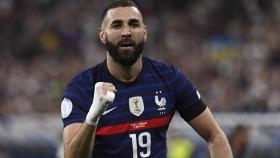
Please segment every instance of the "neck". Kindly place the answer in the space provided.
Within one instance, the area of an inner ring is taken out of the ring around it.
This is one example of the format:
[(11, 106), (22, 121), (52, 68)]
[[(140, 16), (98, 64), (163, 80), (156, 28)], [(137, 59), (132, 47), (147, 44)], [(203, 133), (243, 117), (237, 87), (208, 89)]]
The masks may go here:
[(107, 52), (107, 66), (110, 73), (116, 78), (121, 81), (126, 82), (131, 82), (135, 80), (140, 72), (142, 68), (142, 56), (139, 57), (135, 63), (131, 66), (126, 66), (120, 65), (120, 64), (115, 62), (111, 56)]

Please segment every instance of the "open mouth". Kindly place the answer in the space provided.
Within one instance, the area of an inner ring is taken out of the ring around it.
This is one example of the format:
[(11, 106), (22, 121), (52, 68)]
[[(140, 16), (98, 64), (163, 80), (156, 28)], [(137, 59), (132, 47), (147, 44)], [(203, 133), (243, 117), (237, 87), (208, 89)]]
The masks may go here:
[(121, 42), (120, 45), (120, 47), (127, 48), (133, 47), (134, 46), (133, 42)]
[(119, 48), (123, 50), (132, 50), (134, 47), (134, 42), (132, 41), (121, 41), (119, 44)]

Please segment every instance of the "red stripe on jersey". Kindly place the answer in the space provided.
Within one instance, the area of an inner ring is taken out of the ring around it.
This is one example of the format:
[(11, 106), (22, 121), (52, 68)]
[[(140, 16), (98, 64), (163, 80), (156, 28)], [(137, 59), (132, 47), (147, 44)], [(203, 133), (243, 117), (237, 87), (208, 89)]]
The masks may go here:
[(168, 124), (171, 120), (171, 116), (170, 115), (162, 118), (157, 118), (148, 120), (144, 120), (135, 122), (127, 123), (116, 125), (104, 127), (97, 129), (96, 134), (97, 135), (109, 135), (123, 133), (123, 132), (139, 130), (150, 128), (160, 127)]

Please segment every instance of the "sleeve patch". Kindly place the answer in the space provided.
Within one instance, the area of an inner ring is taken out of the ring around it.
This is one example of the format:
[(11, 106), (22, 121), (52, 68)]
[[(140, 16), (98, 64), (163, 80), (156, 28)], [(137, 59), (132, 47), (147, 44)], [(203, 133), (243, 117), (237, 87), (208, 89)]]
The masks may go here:
[(199, 92), (198, 91), (197, 89), (196, 93), (198, 97), (198, 99), (201, 99), (201, 96)]
[(72, 111), (73, 105), (71, 101), (72, 100), (70, 100), (66, 98), (64, 98), (61, 104), (61, 113), (62, 119), (64, 119), (68, 117), (71, 113)]

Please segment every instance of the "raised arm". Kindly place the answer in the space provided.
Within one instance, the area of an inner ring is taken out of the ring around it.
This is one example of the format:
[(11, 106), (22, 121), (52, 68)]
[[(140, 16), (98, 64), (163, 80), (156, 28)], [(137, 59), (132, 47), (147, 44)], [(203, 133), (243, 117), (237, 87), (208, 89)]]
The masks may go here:
[(211, 158), (233, 158), (232, 152), (230, 146), (226, 137), (224, 133), (219, 126), (208, 108), (206, 108), (202, 113), (190, 121), (189, 123), (196, 132), (201, 136), (202, 136), (207, 143), (210, 151)]
[(110, 83), (99, 82), (95, 84), (94, 96), (93, 101), (88, 113), (87, 114), (86, 119), (84, 123), (74, 123), (69, 125), (64, 128), (63, 136), (64, 148), (64, 152), (65, 158), (76, 158), (80, 157), (85, 158), (90, 158), (91, 156), (92, 151), (94, 143), (95, 133), (98, 122), (100, 116), (105, 110), (107, 106), (107, 104), (113, 102), (115, 95), (113, 92), (117, 92), (114, 86)]

